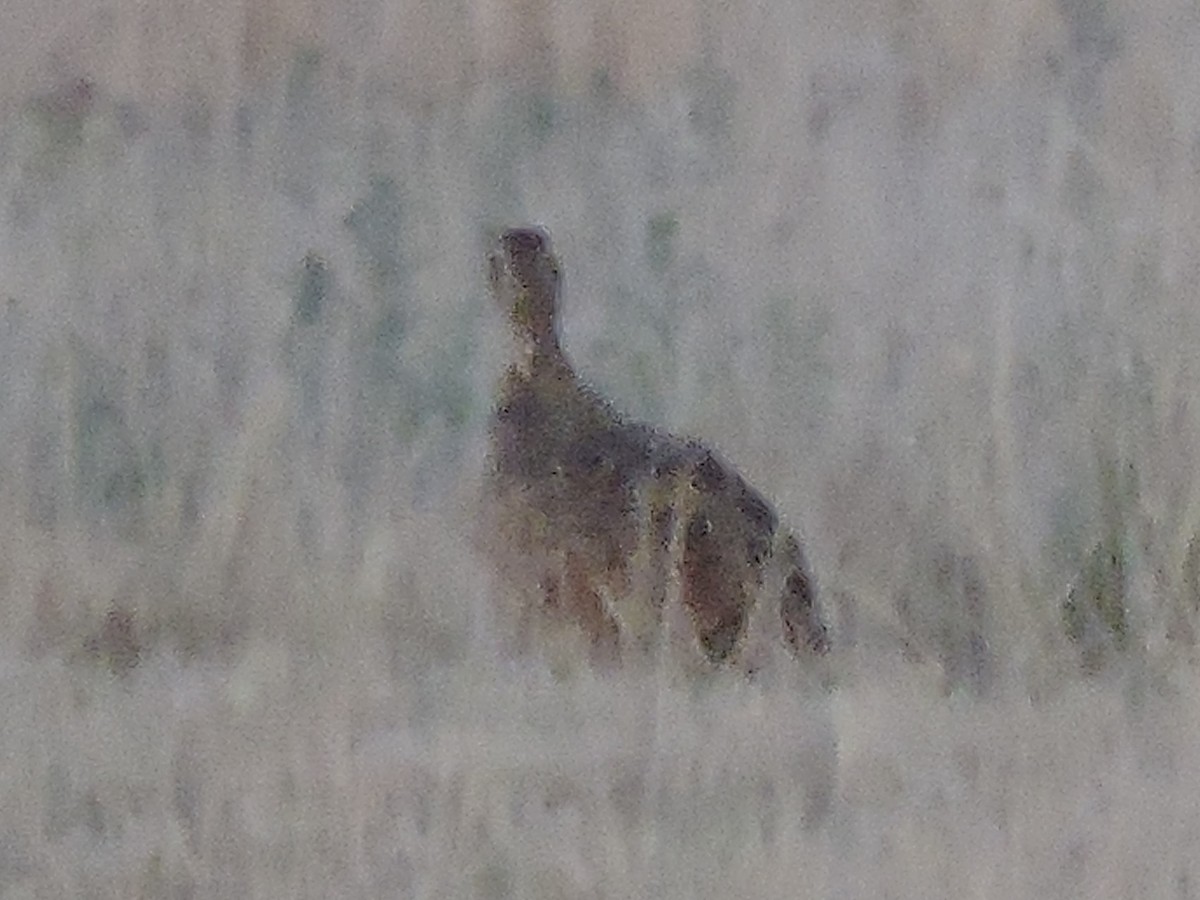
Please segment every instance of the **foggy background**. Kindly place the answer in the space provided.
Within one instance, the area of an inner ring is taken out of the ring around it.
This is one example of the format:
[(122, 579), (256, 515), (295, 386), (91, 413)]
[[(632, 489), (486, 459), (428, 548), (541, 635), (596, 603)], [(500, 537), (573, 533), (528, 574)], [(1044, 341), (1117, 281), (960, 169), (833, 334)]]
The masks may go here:
[[(1193, 897), (1200, 891), (1196, 650), (1200, 573), (1196, 488), (1200, 133), (1200, 10), (1189, 0), (858, 0), (817, 3), (413, 1), (10, 2), (0, 40), (0, 498), (0, 715), (0, 897)], [(832, 687), (727, 679), (690, 686), (651, 672), (553, 677), (538, 660), (504, 660), (491, 637), (488, 575), (466, 541), (505, 333), (484, 289), (482, 255), (494, 229), (531, 221), (549, 227), (566, 270), (564, 340), (580, 371), (626, 412), (718, 446), (803, 534), (833, 628)]]

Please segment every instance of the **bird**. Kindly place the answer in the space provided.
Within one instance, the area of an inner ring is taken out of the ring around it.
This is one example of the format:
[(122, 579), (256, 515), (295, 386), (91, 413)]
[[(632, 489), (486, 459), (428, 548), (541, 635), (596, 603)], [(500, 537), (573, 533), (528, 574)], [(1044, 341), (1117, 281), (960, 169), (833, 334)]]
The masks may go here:
[(558, 632), (581, 637), (589, 662), (600, 667), (614, 667), (633, 652), (654, 651), (669, 629), (702, 667), (754, 669), (753, 633), (763, 630), (799, 657), (821, 656), (829, 650), (829, 635), (817, 599), (816, 585), (799, 538), (782, 524), (774, 508), (733, 465), (707, 444), (628, 419), (580, 376), (562, 346), (559, 320), (564, 274), (547, 229), (523, 225), (502, 231), (486, 258), (490, 293), (510, 332), (506, 366), (497, 383), (488, 426), (488, 442), (476, 542), (496, 574), (513, 648), (522, 653)]

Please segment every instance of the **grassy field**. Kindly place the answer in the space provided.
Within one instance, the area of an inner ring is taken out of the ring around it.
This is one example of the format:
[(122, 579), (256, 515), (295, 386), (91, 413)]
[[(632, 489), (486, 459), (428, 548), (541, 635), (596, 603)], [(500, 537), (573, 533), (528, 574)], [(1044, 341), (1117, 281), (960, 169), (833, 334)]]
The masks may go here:
[[(1200, 608), (1200, 503), (1197, 499), (1200, 187), (1200, 19), (1191, 3), (1058, 0), (751, 5), (737, 14), (706, 4), (464, 4), (174, 3), (60, 3), (17, 5), (0, 43), (0, 437), (0, 717), (0, 897), (211, 897), (1194, 897), (1200, 890), (1200, 810), (1192, 800), (1200, 750), (1196, 655)], [(761, 488), (806, 541), (833, 627), (834, 650), (824, 682), (786, 668), (764, 684), (649, 669), (553, 675), (541, 659), (507, 659), (496, 643), (488, 574), (468, 544), (492, 384), (503, 364), (504, 334), (484, 288), (482, 253), (494, 229), (522, 221), (547, 224), (566, 267), (565, 339), (581, 370), (625, 411), (715, 444)]]

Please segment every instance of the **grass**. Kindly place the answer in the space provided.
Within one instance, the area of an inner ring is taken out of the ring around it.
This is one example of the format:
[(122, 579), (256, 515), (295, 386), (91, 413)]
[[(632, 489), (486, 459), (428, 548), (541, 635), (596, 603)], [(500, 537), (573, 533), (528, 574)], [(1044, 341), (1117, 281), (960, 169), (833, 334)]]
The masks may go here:
[[(506, 76), (493, 35), (445, 56), (477, 74), (403, 81), (435, 63), (417, 45), (393, 74), (397, 23), (246, 18), (232, 1), (206, 24), (207, 50), (161, 73), (171, 21), (139, 38), (136, 14), (96, 21), (91, 56), (63, 54), (52, 78), (22, 72), (0, 118), (0, 435), (0, 591), (0, 896), (7, 897), (1097, 897), (1194, 895), (1200, 823), (1188, 792), (1197, 763), (1197, 545), (1194, 267), (1195, 123), (1185, 102), (1192, 57), (1154, 19), (1026, 3), (1018, 16), (968, 26), (922, 5), (903, 29), (881, 13), (801, 24), (782, 6), (725, 24), (714, 11), (684, 68), (633, 72), (656, 53), (597, 60), (585, 79)], [(466, 538), (503, 334), (483, 288), (482, 246), (497, 227), (524, 220), (549, 224), (567, 269), (566, 341), (585, 374), (624, 407), (718, 445), (805, 535), (838, 647), (825, 686), (788, 671), (757, 685), (722, 676), (690, 682), (667, 670), (551, 675), (539, 659), (507, 660), (495, 645), (488, 579)], [(1181, 3), (1155, 5), (1183, 36), (1200, 28)], [(578, 35), (562, 33), (560, 65), (580, 64)]]
[[(1198, 821), (1182, 785), (1196, 763), (1197, 720), (1192, 704), (1157, 699), (1133, 711), (1112, 685), (1075, 685), (1036, 707), (1017, 699), (947, 703), (910, 671), (877, 683), (866, 678), (825, 698), (725, 683), (701, 696), (674, 687), (583, 675), (568, 686), (528, 670), (436, 665), (415, 679), (399, 680), (348, 653), (331, 660), (263, 640), (231, 667), (181, 666), (165, 654), (151, 656), (119, 683), (54, 659), (10, 668), (5, 682), (22, 697), (6, 703), (6, 891), (125, 896), (597, 896), (650, 892), (710, 898), (749, 889), (757, 896), (1119, 896), (1128, 892), (1184, 897), (1197, 875), (1192, 853)], [(805, 808), (837, 768), (827, 812), (806, 824)]]

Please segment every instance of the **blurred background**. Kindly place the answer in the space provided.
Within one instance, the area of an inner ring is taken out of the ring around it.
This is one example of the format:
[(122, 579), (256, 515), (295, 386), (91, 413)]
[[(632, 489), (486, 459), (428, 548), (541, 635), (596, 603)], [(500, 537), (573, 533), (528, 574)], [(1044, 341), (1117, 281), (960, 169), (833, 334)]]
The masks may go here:
[[(1200, 151), (1200, 11), (1189, 0), (859, 0), (801, 3), (292, 0), (10, 2), (0, 40), (0, 436), (3, 735), (0, 739), (0, 896), (706, 897), (754, 883), (760, 896), (1194, 896), (1200, 821), (1177, 787), (1200, 760), (1194, 664), (1200, 589), (1196, 463)], [(806, 541), (836, 642), (833, 691), (578, 672), (565, 679), (495, 653), (486, 572), (468, 544), (492, 385), (504, 365), (505, 331), (484, 290), (482, 254), (496, 228), (527, 221), (548, 226), (566, 268), (564, 339), (580, 370), (624, 411), (714, 444), (750, 477)]]

